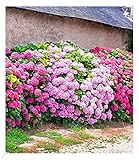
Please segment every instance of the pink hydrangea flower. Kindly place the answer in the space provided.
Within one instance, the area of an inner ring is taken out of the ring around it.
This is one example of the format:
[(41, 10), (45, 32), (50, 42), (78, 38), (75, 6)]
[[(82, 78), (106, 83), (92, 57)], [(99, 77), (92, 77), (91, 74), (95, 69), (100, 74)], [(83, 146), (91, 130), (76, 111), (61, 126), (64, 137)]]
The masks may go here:
[(112, 111), (114, 111), (114, 112), (118, 111), (118, 105), (116, 104), (112, 104), (111, 107)]
[(28, 114), (28, 110), (26, 108), (22, 108), (22, 113), (24, 114)]
[(39, 89), (35, 89), (34, 94), (36, 97), (42, 96), (41, 95), (41, 90)]
[(12, 121), (12, 119), (10, 117), (6, 117), (6, 122), (11, 123)]
[(10, 48), (6, 48), (5, 52), (7, 53), (5, 54), (9, 54), (11, 51), (11, 49)]
[(8, 103), (8, 107), (11, 108), (16, 108), (20, 105), (16, 102), (18, 101), (12, 100), (14, 101), (9, 101)]
[(38, 122), (38, 120), (36, 118), (34, 121), (33, 119), (33, 124), (37, 124)]
[(28, 113), (26, 116), (25, 114), (25, 119), (26, 121), (30, 121), (30, 115)]
[(87, 120), (90, 125), (92, 125), (96, 123), (98, 121), (96, 119), (92, 118), (88, 118)]
[(45, 105), (41, 105), (40, 107), (40, 111), (43, 113), (45, 113), (47, 109)]
[(16, 120), (15, 122), (18, 127), (21, 123), (21, 120), (17, 119)]
[(15, 60), (18, 60), (20, 56), (17, 52), (13, 52), (11, 55), (11, 58)]

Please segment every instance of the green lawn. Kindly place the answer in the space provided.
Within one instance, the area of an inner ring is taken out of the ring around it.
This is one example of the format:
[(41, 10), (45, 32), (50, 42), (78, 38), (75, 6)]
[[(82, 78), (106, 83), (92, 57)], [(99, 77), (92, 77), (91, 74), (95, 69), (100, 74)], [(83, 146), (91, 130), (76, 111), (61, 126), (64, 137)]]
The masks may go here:
[(13, 153), (22, 153), (22, 149), (17, 146), (27, 141), (31, 140), (31, 139), (23, 130), (16, 128), (11, 130), (7, 133), (6, 134), (6, 152)]

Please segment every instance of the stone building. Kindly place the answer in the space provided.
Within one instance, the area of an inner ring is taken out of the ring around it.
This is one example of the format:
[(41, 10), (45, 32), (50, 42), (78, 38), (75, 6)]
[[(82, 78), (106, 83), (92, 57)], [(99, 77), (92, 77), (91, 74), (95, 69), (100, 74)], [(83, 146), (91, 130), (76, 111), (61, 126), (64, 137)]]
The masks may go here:
[(36, 43), (37, 42), (44, 42), (49, 41), (56, 42), (62, 40), (68, 40), (74, 42), (82, 48), (89, 50), (93, 47), (97, 46), (102, 47), (118, 48), (125, 49), (128, 44), (128, 34), (133, 31), (133, 22), (128, 18), (124, 15), (124, 10), (120, 7), (41, 7), (31, 6), (25, 7), (6, 7), (6, 47), (12, 47), (21, 44), (26, 44), (30, 42)]

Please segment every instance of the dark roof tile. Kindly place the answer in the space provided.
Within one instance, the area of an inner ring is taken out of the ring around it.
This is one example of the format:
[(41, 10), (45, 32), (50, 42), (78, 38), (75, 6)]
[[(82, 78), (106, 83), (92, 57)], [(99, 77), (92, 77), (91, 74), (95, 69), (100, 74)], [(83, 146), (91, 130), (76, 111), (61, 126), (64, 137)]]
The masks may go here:
[(97, 22), (105, 24), (116, 27), (128, 29), (133, 29), (133, 22), (131, 21), (123, 15), (124, 13), (123, 9), (120, 7), (49, 7), (31, 6), (25, 6), (21, 7), (15, 7), (18, 8), (30, 10), (51, 14), (61, 16), (71, 17), (83, 19)]

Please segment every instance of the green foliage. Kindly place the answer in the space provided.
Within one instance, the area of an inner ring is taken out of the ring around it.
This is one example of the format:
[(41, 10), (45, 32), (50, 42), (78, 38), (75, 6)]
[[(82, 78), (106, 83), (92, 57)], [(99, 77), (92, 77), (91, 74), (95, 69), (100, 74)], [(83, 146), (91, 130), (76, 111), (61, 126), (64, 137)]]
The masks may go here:
[(119, 53), (118, 52), (117, 50), (113, 49), (112, 52), (108, 53), (113, 57), (116, 57), (117, 58)]
[(79, 138), (83, 140), (88, 139), (93, 139), (95, 137), (91, 135), (84, 132), (79, 132), (78, 134)]
[(65, 55), (66, 60), (67, 59), (70, 59), (74, 61), (79, 61), (79, 57), (81, 56), (80, 53), (75, 50)]
[(75, 91), (77, 96), (79, 97), (80, 100), (81, 98), (84, 94), (85, 93), (81, 90), (79, 89)]
[(48, 131), (49, 132), (39, 132), (35, 135), (38, 136), (43, 137), (47, 137), (54, 140), (58, 143), (65, 145), (69, 145), (80, 144), (81, 142), (70, 138), (66, 138), (62, 137), (62, 135), (60, 133)]
[(93, 69), (93, 66), (91, 62), (92, 61), (92, 57), (86, 56), (81, 56), (79, 60), (79, 62), (83, 63), (86, 69), (87, 67), (89, 70)]
[(87, 77), (87, 73), (83, 72), (78, 73), (80, 74), (75, 75), (75, 79), (80, 83), (84, 83), (83, 82)]
[(133, 117), (130, 116), (126, 114), (126, 113), (120, 106), (118, 110), (118, 111), (113, 113), (113, 115), (117, 121), (122, 122), (130, 122), (130, 124), (133, 120)]
[(31, 139), (23, 130), (16, 128), (14, 129), (13, 129), (6, 133), (6, 152), (13, 153), (18, 153), (22, 152), (22, 149), (17, 146), (27, 141), (31, 140)]
[(42, 131), (44, 132), (39, 132), (35, 134), (36, 136), (45, 137), (52, 138), (57, 137), (61, 137), (61, 134), (53, 131), (47, 131), (49, 132)]
[(39, 43), (36, 45), (37, 49), (47, 50), (46, 49), (48, 48), (49, 44), (50, 43), (42, 43), (44, 44)]
[(79, 131), (83, 130), (83, 126), (82, 126), (78, 124), (76, 125), (71, 125), (68, 130), (76, 132), (80, 132)]
[(26, 45), (19, 45), (11, 49), (12, 52), (19, 52), (17, 53), (25, 52), (27, 50), (33, 50), (31, 51), (39, 49), (46, 50), (48, 48), (49, 44), (50, 43), (45, 43), (41, 44), (41, 43), (36, 44), (30, 43)]
[(74, 139), (68, 138), (57, 138), (56, 141), (57, 142), (64, 145), (72, 145), (81, 144), (82, 142)]
[(37, 48), (37, 46), (32, 43), (30, 43), (26, 45), (19, 45), (14, 48), (11, 49), (12, 52), (16, 52), (20, 53), (25, 51), (29, 49), (32, 50), (36, 50)]
[(71, 52), (67, 54), (66, 54), (64, 58), (69, 59), (73, 60), (71, 61), (79, 62), (83, 64), (84, 64), (85, 68), (89, 69), (90, 71), (93, 67), (93, 66), (91, 62), (91, 61), (94, 56), (93, 54), (90, 56), (81, 55), (80, 52), (79, 52), (75, 50)]
[[(103, 129), (107, 128), (108, 125), (112, 123), (112, 121), (109, 121), (108, 120), (101, 122), (102, 121), (98, 121), (98, 123), (93, 125), (93, 127), (91, 128), (96, 129)], [(89, 127), (90, 129), (90, 126)]]
[(59, 148), (54, 145), (50, 143), (49, 143), (44, 146), (45, 148), (45, 153), (47, 150), (50, 154), (52, 152), (59, 153)]

